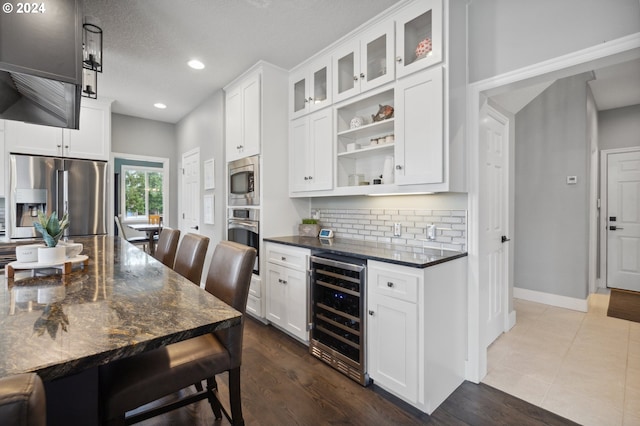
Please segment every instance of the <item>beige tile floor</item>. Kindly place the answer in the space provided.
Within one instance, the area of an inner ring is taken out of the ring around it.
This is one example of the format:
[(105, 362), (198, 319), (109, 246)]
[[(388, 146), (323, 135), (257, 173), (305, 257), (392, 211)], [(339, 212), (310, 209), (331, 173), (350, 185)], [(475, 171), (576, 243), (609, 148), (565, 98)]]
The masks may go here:
[(498, 338), (488, 349), (488, 373), (483, 382), (583, 425), (606, 426), (640, 426), (640, 323), (606, 317), (609, 294), (592, 294), (589, 300), (588, 313), (574, 311), (517, 299), (514, 300), (517, 323), (511, 330)]

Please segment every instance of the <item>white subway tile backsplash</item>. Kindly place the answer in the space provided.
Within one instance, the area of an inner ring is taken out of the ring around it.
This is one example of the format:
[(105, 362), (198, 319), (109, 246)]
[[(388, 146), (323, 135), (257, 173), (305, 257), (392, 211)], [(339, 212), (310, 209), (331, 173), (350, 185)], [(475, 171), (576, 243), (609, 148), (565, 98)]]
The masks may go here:
[[(445, 248), (466, 251), (467, 237), (467, 210), (430, 210), (390, 209), (335, 209), (323, 208), (317, 210), (320, 220), (321, 227), (333, 229), (336, 238), (346, 238), (406, 246), (411, 250), (427, 247)], [(434, 241), (426, 241), (426, 227), (433, 224), (437, 227), (436, 237)], [(401, 237), (395, 237), (392, 232), (395, 223), (401, 223)]]

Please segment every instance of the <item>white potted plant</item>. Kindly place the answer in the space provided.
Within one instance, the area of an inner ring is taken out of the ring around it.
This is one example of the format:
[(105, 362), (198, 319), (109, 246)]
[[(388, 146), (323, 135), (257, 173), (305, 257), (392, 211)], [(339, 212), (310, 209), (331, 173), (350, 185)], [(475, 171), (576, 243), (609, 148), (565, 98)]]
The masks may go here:
[(68, 215), (65, 213), (60, 221), (55, 210), (49, 217), (42, 212), (38, 212), (38, 221), (34, 223), (35, 229), (42, 234), (46, 247), (38, 247), (38, 262), (45, 264), (59, 264), (64, 263), (66, 256), (66, 248), (63, 246), (58, 246), (58, 242), (62, 236), (65, 229), (69, 227)]

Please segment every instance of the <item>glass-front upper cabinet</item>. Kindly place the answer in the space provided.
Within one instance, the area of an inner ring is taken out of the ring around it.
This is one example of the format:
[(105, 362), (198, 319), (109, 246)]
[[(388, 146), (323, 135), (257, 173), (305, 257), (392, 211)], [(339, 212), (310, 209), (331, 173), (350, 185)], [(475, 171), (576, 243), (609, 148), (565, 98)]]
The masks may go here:
[(337, 102), (392, 81), (395, 77), (393, 62), (394, 58), (394, 21), (388, 21), (376, 26), (357, 39), (339, 47), (334, 51), (333, 58), (334, 75), (333, 79), (334, 84), (333, 101)]
[(331, 58), (327, 56), (299, 69), (291, 74), (290, 81), (290, 104), (292, 108), (290, 118), (293, 119), (325, 107), (331, 104)]
[(420, 0), (399, 13), (396, 17), (396, 73), (398, 78), (402, 77), (441, 62), (443, 46), (442, 15), (442, 0)]

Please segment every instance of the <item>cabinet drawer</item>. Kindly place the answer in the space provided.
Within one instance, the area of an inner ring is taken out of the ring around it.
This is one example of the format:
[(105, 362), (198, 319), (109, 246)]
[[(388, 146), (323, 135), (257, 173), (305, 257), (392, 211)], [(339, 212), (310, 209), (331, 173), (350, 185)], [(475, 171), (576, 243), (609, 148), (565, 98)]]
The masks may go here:
[(418, 298), (418, 287), (422, 281), (423, 271), (419, 269), (414, 271), (410, 268), (377, 262), (372, 266), (370, 261), (369, 268), (369, 281), (368, 286), (370, 291), (373, 291), (379, 294), (414, 303), (416, 303)]
[(253, 274), (250, 285), (249, 294), (259, 298), (261, 297), (261, 278), (254, 275)]
[(263, 317), (261, 299), (251, 295), (249, 295), (247, 301), (246, 311), (251, 314), (257, 317), (261, 318)]
[(308, 258), (310, 254), (310, 250), (275, 244), (269, 244), (267, 247), (267, 261), (282, 266), (299, 270), (307, 270)]

